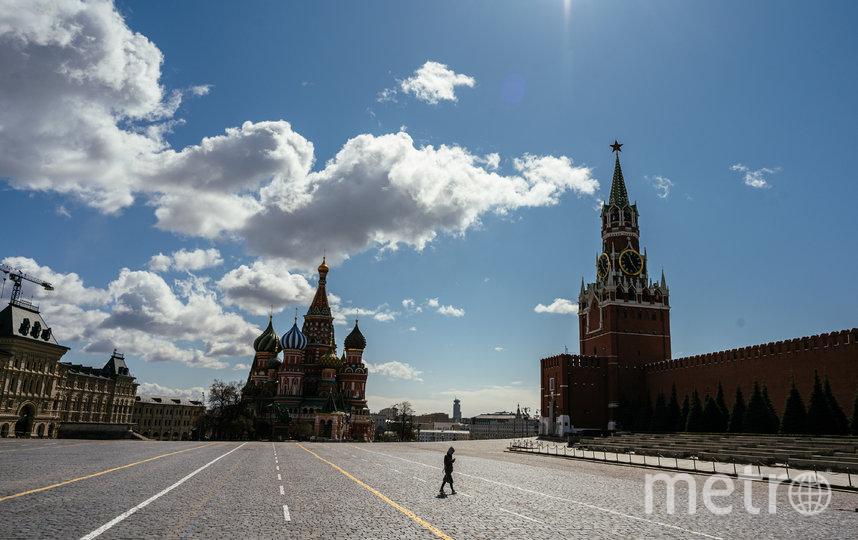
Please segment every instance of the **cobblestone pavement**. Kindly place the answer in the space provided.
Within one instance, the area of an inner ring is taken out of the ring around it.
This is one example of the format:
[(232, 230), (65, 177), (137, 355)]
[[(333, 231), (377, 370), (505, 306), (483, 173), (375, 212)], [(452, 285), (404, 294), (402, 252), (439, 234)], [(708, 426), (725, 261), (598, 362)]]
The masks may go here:
[(457, 539), (534, 538), (855, 538), (858, 533), (858, 494), (834, 491), (827, 509), (815, 516), (804, 516), (791, 507), (788, 486), (737, 480), (733, 494), (715, 497), (719, 507), (733, 506), (727, 515), (715, 515), (705, 507), (700, 492), (709, 475), (688, 475), (696, 487), (697, 512), (689, 513), (687, 483), (676, 483), (676, 513), (667, 513), (666, 486), (661, 482), (652, 490), (653, 512), (646, 512), (646, 475), (658, 473), (648, 469), (504, 452), (507, 441), (456, 441), (455, 497), (435, 498), (442, 479), (442, 457), (450, 443), (356, 444), (272, 442), (184, 442), (4, 440), (0, 442), (0, 538), (168, 538), (189, 539), (220, 538)]

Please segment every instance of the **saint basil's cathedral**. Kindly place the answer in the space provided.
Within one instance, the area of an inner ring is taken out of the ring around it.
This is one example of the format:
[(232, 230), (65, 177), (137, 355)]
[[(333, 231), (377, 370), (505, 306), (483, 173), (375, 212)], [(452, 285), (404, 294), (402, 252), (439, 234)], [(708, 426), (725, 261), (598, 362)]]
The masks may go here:
[(242, 392), (242, 402), (253, 415), (257, 435), (278, 437), (313, 436), (335, 440), (371, 440), (374, 435), (365, 397), (367, 369), (362, 360), (366, 340), (360, 331), (356, 319), (354, 328), (344, 341), (344, 352), (341, 357), (337, 354), (332, 316), (326, 293), (326, 279), (329, 269), (324, 260), (318, 268), (319, 280), (317, 289), (300, 330), (297, 324), (297, 315), (292, 327), (281, 338), (275, 333), (271, 316), (268, 326), (254, 342), (255, 354), (247, 382)]

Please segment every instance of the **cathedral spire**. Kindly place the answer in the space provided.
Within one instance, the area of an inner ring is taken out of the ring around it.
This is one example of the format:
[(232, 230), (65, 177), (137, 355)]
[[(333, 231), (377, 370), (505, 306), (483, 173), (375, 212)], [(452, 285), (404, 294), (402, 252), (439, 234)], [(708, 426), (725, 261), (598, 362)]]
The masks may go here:
[(608, 206), (615, 204), (621, 208), (629, 204), (628, 197), (619, 160), (619, 154), (623, 144), (619, 143), (615, 140), (614, 144), (610, 145), (616, 154), (615, 167)]
[(308, 315), (320, 315), (329, 316), (332, 314), (328, 303), (326, 291), (326, 278), (329, 268), (326, 264), (324, 256), (323, 258), (322, 264), (318, 267), (319, 277), (318, 287), (308, 312)]

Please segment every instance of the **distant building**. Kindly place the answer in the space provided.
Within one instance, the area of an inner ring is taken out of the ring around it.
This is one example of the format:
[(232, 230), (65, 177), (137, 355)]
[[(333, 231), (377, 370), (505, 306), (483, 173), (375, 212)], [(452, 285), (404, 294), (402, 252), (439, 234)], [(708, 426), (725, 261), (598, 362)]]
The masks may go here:
[(457, 397), (455, 400), (454, 398), (453, 413), (453, 418), (455, 422), (461, 422), (462, 418), (461, 411), (460, 401)]
[(138, 384), (130, 373), (122, 355), (115, 352), (102, 368), (59, 362), (68, 349), (58, 343), (51, 329), (39, 314), (38, 306), (16, 297), (0, 313), (0, 437), (83, 437), (104, 438), (130, 436), (132, 405)]
[(470, 429), (470, 437), (475, 440), (480, 439), (509, 438), (531, 436), (535, 435), (538, 429), (539, 421), (525, 416), (519, 410), (515, 413), (503, 412), (479, 415), (471, 418)]
[(136, 426), (136, 432), (147, 438), (157, 440), (187, 440), (196, 438), (199, 420), (205, 412), (203, 401), (165, 396), (139, 395), (135, 399), (132, 418)]

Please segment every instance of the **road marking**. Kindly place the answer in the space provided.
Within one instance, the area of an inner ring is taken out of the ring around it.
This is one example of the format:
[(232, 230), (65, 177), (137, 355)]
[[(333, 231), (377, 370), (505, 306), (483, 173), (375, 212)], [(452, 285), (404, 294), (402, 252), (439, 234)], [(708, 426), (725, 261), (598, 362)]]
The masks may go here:
[(281, 495), (285, 495), (284, 487), (281, 485), (280, 487), (279, 485), (280, 493)]
[(392, 471), (400, 474), (404, 474), (400, 471), (395, 469), (390, 469)]
[[(6, 450), (0, 450), (0, 453), (13, 452), (19, 452), (31, 450), (41, 450), (51, 446), (57, 446), (57, 443), (47, 443), (42, 445), (13, 448)], [(87, 444), (98, 444), (100, 443), (87, 442), (85, 443), (80, 443), (63, 445), (59, 448), (64, 448), (82, 445)]]
[(418, 523), (440, 538), (447, 540), (453, 540), (452, 538), (441, 531), (409, 510), (396, 503), (375, 489), (356, 478), (338, 466), (306, 448), (299, 443), (294, 443), (299, 447), (316, 457), (318, 459), (326, 463), (346, 476), (358, 484), (364, 487), (377, 496)]
[(15, 494), (0, 498), (0, 502), (18, 497), (43, 491), (95, 477), (112, 472), (134, 466), (151, 461), (185, 452), (207, 447), (217, 443), (210, 443), (205, 445), (195, 447), (150, 458), (140, 461), (89, 475), (55, 484)]
[(291, 517), (289, 511), (288, 506), (284, 504), (283, 506), (284, 518), (287, 522), (291, 521)]
[(417, 480), (425, 483), (426, 481), (427, 480), (417, 477), (412, 477)]
[[(623, 513), (615, 510), (594, 505), (571, 499), (556, 496), (480, 477), (464, 473), (458, 473), (458, 474), (532, 494), (579, 505), (588, 508), (608, 513), (616, 516), (660, 526), (666, 528), (681, 531), (690, 534), (718, 540), (723, 540), (722, 537), (716, 536), (666, 523), (641, 517)], [(430, 468), (436, 468), (435, 466), (380, 452), (359, 448), (361, 450), (365, 452), (377, 454)]]
[(503, 508), (499, 508), (499, 510), (500, 510), (519, 517), (525, 519), (538, 523), (543, 523), (540, 521), (521, 514), (507, 510)]
[(278, 481), (282, 481), (281, 474), (277, 474), (277, 477)]
[(90, 540), (100, 535), (133, 514), (174, 489), (211, 465), (247, 444), (243, 442), (241, 445), (218, 457), (189, 474), (177, 482), (136, 506), (132, 508), (85, 536), (80, 540)]
[(469, 498), (473, 498), (473, 496), (462, 492), (460, 491), (461, 492), (457, 492), (457, 494), (460, 494), (464, 496)]
[(276, 466), (276, 467), (277, 472), (278, 471), (280, 470), (279, 465)]

